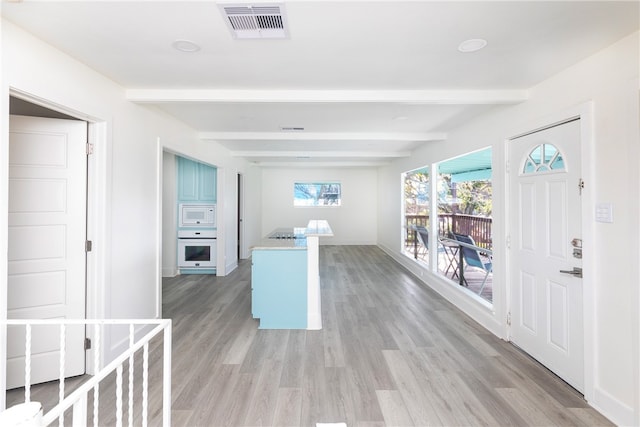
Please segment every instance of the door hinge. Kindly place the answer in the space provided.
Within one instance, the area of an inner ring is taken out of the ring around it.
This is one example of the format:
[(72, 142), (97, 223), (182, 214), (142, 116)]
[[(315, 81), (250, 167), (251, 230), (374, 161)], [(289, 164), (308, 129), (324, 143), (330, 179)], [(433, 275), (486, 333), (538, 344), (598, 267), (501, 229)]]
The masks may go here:
[(92, 250), (92, 241), (88, 240), (86, 240), (85, 245), (85, 251), (87, 252), (91, 252)]
[(84, 349), (87, 350), (91, 349), (91, 339), (89, 338), (85, 338), (84, 343)]
[(507, 250), (508, 249), (510, 249), (511, 242), (510, 235), (507, 235), (505, 241)]
[(90, 143), (86, 143), (86, 154), (89, 155), (93, 154), (94, 152), (94, 144)]
[(507, 325), (510, 326), (511, 326), (511, 312), (508, 312), (507, 315)]
[(578, 183), (579, 195), (582, 195), (582, 191), (584, 188), (584, 184), (585, 186), (584, 180), (581, 178), (580, 178)]
[(505, 164), (505, 170), (508, 175), (510, 172), (510, 165), (509, 161), (506, 161)]

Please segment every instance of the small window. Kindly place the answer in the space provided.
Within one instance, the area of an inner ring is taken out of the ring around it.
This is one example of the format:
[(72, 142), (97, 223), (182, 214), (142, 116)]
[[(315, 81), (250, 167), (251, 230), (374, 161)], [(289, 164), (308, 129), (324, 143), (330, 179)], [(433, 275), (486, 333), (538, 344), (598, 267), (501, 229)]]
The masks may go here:
[(321, 183), (294, 183), (294, 206), (299, 207), (339, 206), (341, 206), (341, 184), (333, 182), (325, 182)]
[(553, 144), (540, 144), (530, 151), (525, 161), (522, 173), (525, 174), (530, 174), (542, 172), (559, 171), (564, 171), (565, 169), (564, 161), (561, 153)]

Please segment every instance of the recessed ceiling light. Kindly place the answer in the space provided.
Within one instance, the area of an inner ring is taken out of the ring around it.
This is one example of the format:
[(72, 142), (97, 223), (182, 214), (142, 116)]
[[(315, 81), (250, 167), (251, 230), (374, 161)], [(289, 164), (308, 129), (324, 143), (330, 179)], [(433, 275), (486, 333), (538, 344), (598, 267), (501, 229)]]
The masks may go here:
[(405, 121), (409, 119), (407, 116), (397, 116), (393, 118), (393, 120), (398, 121)]
[(180, 51), (190, 53), (199, 51), (201, 49), (200, 46), (193, 42), (188, 40), (178, 39), (180, 40), (175, 40), (172, 44), (173, 48)]
[(487, 45), (487, 41), (483, 39), (470, 39), (462, 42), (458, 47), (458, 51), (465, 53), (474, 52), (479, 50), (483, 48)]

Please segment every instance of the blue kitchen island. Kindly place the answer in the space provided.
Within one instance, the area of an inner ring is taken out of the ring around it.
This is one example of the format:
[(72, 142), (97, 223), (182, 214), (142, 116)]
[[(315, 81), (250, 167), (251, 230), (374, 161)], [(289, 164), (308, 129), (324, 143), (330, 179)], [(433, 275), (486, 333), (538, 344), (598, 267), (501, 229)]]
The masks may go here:
[(252, 248), (252, 317), (260, 319), (260, 329), (322, 329), (319, 275), (319, 237), (333, 235), (328, 223), (322, 220), (312, 220), (306, 227), (277, 229), (271, 233), (258, 245)]

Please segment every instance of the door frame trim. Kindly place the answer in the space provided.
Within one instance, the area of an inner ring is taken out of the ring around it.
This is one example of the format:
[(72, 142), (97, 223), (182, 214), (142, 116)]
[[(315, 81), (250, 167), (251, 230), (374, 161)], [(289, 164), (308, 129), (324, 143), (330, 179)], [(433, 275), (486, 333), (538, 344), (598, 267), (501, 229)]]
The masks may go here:
[[(595, 359), (596, 349), (595, 327), (596, 321), (594, 276), (592, 269), (598, 257), (598, 249), (595, 244), (595, 225), (593, 221), (589, 221), (592, 206), (594, 206), (595, 156), (593, 105), (592, 100), (584, 103), (541, 117), (517, 128), (516, 132), (506, 139), (504, 144), (505, 159), (510, 159), (510, 143), (517, 138), (576, 119), (580, 119), (581, 165), (583, 179), (585, 183), (581, 198), (582, 232), (583, 246), (592, 249), (583, 253), (583, 266), (585, 273), (583, 280), (583, 296), (584, 388), (584, 398), (589, 402), (594, 400), (596, 369)], [(505, 171), (505, 218), (507, 234), (511, 231), (510, 210), (512, 191), (510, 183), (511, 174), (516, 173), (517, 165), (509, 165), (509, 169)], [(505, 302), (507, 314), (511, 312), (511, 272), (510, 267), (507, 273)], [(506, 337), (511, 342), (511, 328), (505, 320)], [(510, 266), (511, 250), (506, 253), (507, 266)]]
[[(86, 238), (93, 241), (92, 252), (86, 253), (85, 262), (85, 318), (106, 318), (106, 306), (109, 278), (110, 270), (106, 268), (108, 264), (108, 247), (110, 247), (110, 213), (102, 207), (111, 205), (110, 194), (108, 190), (107, 172), (109, 168), (108, 132), (109, 124), (101, 119), (67, 107), (18, 89), (9, 86), (7, 101), (12, 97), (62, 113), (87, 123), (87, 142), (93, 144), (94, 148), (93, 154), (87, 157), (86, 196)], [(85, 368), (87, 374), (95, 374), (93, 350), (89, 349), (85, 353)], [(101, 359), (104, 360), (106, 351), (109, 347), (108, 336), (104, 336), (103, 341)], [(91, 328), (85, 331), (86, 338), (93, 338), (94, 332)], [(1, 358), (6, 359), (4, 355), (0, 353)], [(4, 366), (6, 362), (0, 362)]]
[(156, 246), (156, 317), (161, 318), (163, 314), (162, 309), (162, 294), (163, 280), (162, 268), (163, 246), (163, 218), (162, 211), (164, 194), (163, 193), (164, 170), (163, 169), (163, 153), (165, 152), (207, 164), (217, 169), (216, 178), (216, 204), (218, 207), (216, 212), (217, 218), (217, 259), (216, 276), (225, 276), (229, 270), (224, 261), (226, 260), (224, 224), (224, 186), (225, 168), (213, 162), (204, 159), (200, 156), (190, 154), (182, 147), (175, 146), (170, 142), (157, 136), (156, 143), (156, 213), (155, 217), (156, 227), (155, 238), (157, 243)]

